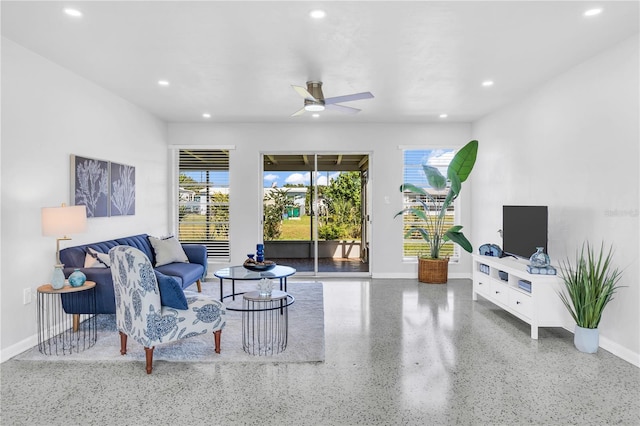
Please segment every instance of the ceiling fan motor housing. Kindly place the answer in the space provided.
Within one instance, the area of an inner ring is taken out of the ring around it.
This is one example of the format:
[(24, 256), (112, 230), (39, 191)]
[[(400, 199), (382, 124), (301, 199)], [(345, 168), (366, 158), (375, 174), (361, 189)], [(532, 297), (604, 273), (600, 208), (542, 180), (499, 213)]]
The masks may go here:
[(317, 100), (305, 99), (304, 103), (306, 111), (320, 111), (324, 110), (324, 105), (325, 105), (323, 92), (322, 91), (322, 82), (318, 81), (307, 81), (307, 91)]

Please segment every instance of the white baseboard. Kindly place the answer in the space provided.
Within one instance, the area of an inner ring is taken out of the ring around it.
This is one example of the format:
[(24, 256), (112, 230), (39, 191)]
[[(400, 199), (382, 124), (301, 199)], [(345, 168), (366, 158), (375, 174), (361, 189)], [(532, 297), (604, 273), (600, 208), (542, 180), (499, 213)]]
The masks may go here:
[(33, 347), (38, 344), (37, 334), (32, 336), (2, 350), (0, 350), (0, 363), (3, 363), (8, 360)]
[(599, 346), (604, 349), (610, 352), (614, 355), (628, 362), (637, 367), (640, 367), (640, 354), (634, 352), (600, 335), (599, 340)]
[[(377, 279), (413, 279), (417, 280), (417, 272), (395, 273), (372, 273), (372, 278)], [(454, 279), (472, 279), (471, 274), (465, 273), (449, 273), (447, 278)]]

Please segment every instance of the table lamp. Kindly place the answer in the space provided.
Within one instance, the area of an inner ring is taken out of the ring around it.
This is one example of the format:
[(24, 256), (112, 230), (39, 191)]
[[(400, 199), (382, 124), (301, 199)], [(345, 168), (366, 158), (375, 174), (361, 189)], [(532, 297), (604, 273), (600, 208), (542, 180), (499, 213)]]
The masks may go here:
[(51, 284), (54, 289), (59, 289), (63, 287), (65, 278), (62, 269), (64, 265), (60, 262), (60, 241), (72, 239), (67, 235), (85, 232), (87, 220), (86, 211), (86, 206), (82, 205), (72, 206), (67, 206), (63, 203), (60, 207), (46, 207), (42, 208), (41, 221), (42, 219), (42, 232), (44, 236), (56, 236), (56, 266), (55, 264)]

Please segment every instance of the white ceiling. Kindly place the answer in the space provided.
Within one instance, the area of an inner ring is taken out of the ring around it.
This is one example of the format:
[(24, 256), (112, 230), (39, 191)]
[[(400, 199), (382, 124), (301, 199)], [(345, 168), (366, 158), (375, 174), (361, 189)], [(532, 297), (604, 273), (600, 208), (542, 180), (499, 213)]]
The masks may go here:
[[(2, 35), (111, 91), (169, 122), (361, 122), (466, 122), (474, 120), (522, 96), (551, 78), (639, 32), (639, 1), (566, 1), (430, 2), (262, 1), (141, 1), (133, 2), (85, 1), (2, 1)], [(358, 115), (346, 115), (327, 110), (315, 119), (308, 114), (298, 117), (289, 116), (303, 106), (303, 99), (291, 88), (292, 84), (304, 86), (307, 80), (322, 80), (325, 98), (369, 90), (376, 98), (344, 104), (363, 109)], [(63, 8), (73, 6), (85, 14), (80, 20), (63, 14)], [(320, 21), (309, 18), (310, 9), (323, 8), (328, 15)], [(598, 6), (604, 9), (599, 16), (584, 18), (583, 11)], [(482, 80), (495, 80), (493, 87), (481, 87)], [(157, 86), (160, 79), (171, 81), (168, 87)], [(209, 120), (201, 118), (203, 111), (213, 114)], [(441, 113), (448, 113), (448, 119), (438, 118)]]

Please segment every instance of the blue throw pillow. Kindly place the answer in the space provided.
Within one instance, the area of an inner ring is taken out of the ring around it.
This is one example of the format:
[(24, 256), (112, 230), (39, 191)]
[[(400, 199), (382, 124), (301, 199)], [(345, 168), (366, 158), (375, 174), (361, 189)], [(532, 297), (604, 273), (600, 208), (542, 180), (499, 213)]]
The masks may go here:
[(161, 273), (157, 271), (155, 271), (159, 289), (161, 301), (161, 305), (183, 310), (188, 310), (188, 304), (183, 290), (177, 280), (170, 276)]

